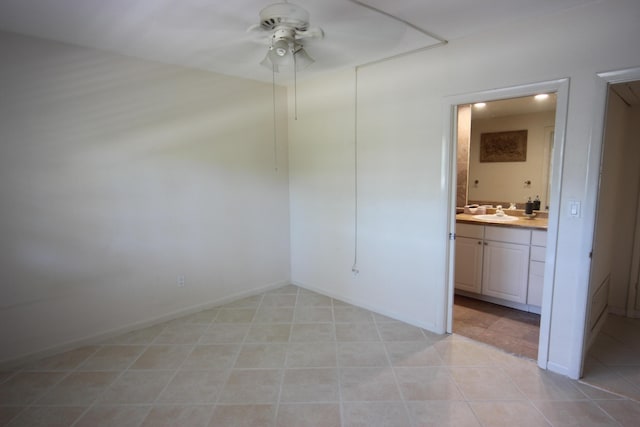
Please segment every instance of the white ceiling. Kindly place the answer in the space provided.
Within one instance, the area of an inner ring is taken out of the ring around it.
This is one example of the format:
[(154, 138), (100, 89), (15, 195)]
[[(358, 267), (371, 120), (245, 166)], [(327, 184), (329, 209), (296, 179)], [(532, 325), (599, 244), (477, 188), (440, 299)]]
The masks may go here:
[(526, 96), (522, 97), (498, 100), (487, 100), (486, 105), (482, 107), (474, 105), (472, 111), (472, 119), (489, 119), (516, 115), (537, 113), (556, 110), (557, 96), (555, 93), (550, 93), (547, 98), (539, 100), (533, 96)]
[[(209, 70), (225, 74), (271, 82), (271, 71), (259, 65), (266, 53), (267, 41), (245, 31), (250, 26), (257, 23), (259, 11), (275, 0), (0, 0), (0, 29), (158, 61)], [(323, 28), (326, 35), (323, 40), (311, 40), (304, 47), (317, 62), (297, 76), (302, 78), (333, 70), (355, 66), (434, 44), (439, 42), (388, 17), (346, 0), (294, 0), (310, 12), (311, 25)], [(475, 34), (494, 27), (529, 19), (543, 19), (545, 15), (598, 0), (393, 0), (362, 0), (363, 2), (403, 19), (449, 41)], [(291, 73), (283, 72), (277, 79), (288, 80)]]

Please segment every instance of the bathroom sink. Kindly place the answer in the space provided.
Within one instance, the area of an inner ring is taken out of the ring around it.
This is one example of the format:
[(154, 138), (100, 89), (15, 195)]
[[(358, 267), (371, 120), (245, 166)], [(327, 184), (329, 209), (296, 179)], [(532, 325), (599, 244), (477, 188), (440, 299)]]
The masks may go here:
[(519, 218), (519, 217), (507, 215), (500, 216), (493, 214), (486, 214), (482, 215), (474, 215), (473, 217), (476, 219), (482, 220), (497, 221), (504, 222), (515, 221), (521, 218)]

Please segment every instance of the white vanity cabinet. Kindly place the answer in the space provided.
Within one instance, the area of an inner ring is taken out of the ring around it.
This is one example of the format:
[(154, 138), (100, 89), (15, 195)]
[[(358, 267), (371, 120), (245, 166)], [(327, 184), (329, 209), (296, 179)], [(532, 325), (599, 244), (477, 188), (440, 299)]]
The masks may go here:
[[(455, 282), (456, 291), (493, 302), (525, 310), (540, 312), (544, 262), (541, 267), (542, 275), (538, 276), (539, 266), (531, 263), (538, 263), (540, 258), (544, 261), (544, 247), (540, 253), (540, 246), (531, 244), (546, 241), (546, 232), (521, 228), (458, 223), (456, 227)], [(532, 234), (536, 236), (532, 242)]]

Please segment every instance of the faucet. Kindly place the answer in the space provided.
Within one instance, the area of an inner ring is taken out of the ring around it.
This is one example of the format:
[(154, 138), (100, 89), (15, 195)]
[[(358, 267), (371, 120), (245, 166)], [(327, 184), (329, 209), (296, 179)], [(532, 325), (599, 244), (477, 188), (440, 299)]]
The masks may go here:
[(502, 205), (497, 205), (495, 213), (495, 215), (500, 217), (505, 216), (505, 214), (503, 210)]

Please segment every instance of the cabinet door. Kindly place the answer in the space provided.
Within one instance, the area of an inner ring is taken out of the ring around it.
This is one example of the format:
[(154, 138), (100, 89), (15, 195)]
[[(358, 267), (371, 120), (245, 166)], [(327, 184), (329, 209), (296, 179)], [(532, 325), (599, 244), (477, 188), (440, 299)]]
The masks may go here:
[(482, 240), (462, 237), (456, 237), (455, 262), (455, 288), (469, 292), (481, 294), (482, 267), (483, 249)]
[(483, 294), (519, 303), (526, 303), (530, 246), (524, 245), (491, 241), (486, 241), (484, 246), (482, 292)]
[(527, 304), (540, 307), (542, 304), (542, 296), (544, 281), (544, 274), (545, 262), (533, 261), (530, 262), (529, 280), (527, 300)]

